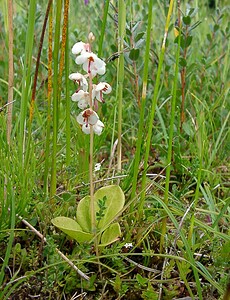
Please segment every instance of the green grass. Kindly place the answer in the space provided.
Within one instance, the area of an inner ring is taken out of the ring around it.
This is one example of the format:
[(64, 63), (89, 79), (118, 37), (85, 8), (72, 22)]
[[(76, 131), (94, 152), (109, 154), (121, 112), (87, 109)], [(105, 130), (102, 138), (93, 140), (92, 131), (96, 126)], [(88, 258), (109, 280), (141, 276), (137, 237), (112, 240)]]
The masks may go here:
[[(8, 99), (8, 17), (6, 3), (0, 3), (0, 158), (0, 299), (27, 299), (28, 295), (40, 295), (41, 299), (74, 299), (74, 294), (86, 293), (86, 299), (175, 299), (188, 296), (192, 299), (222, 299), (229, 279), (230, 262), (229, 208), (230, 198), (229, 187), (230, 119), (229, 87), (230, 78), (229, 69), (229, 39), (230, 33), (228, 1), (215, 1), (217, 9), (210, 9), (205, 1), (193, 1), (200, 6), (194, 11), (185, 0), (181, 5), (182, 24), (180, 37), (175, 40), (174, 24), (178, 16), (178, 1), (171, 1), (171, 11), (167, 1), (89, 1), (88, 5), (70, 1), (65, 43), (64, 6), (68, 1), (60, 1), (51, 8), (41, 52), (32, 122), (30, 122), (30, 108), (39, 44), (47, 6), (47, 0), (14, 2), (14, 99)], [(112, 93), (105, 96), (105, 103), (99, 106), (98, 114), (105, 125), (102, 136), (94, 136), (93, 149), (93, 163), (101, 162), (101, 171), (93, 172), (94, 190), (107, 185), (119, 183), (125, 194), (126, 202), (124, 208), (117, 217), (122, 233), (119, 240), (95, 253), (92, 243), (78, 244), (56, 229), (50, 219), (60, 216), (75, 218), (77, 203), (89, 193), (89, 167), (90, 137), (83, 134), (76, 120), (80, 110), (70, 97), (78, 89), (68, 78), (70, 73), (81, 72), (81, 67), (75, 64), (71, 51), (72, 45), (78, 41), (86, 42), (90, 30), (96, 35), (93, 49), (106, 63), (106, 74), (92, 82), (106, 81), (113, 87)], [(7, 140), (7, 101), (13, 101), (13, 114), (10, 146)], [(91, 279), (85, 280), (56, 252), (56, 247)], [(181, 79), (185, 75), (184, 118), (183, 113)], [(124, 251), (124, 243), (132, 243), (134, 248)], [(34, 228), (28, 228), (22, 220), (28, 221)], [(45, 243), (35, 230), (47, 239)], [(126, 256), (139, 265), (126, 260)]]

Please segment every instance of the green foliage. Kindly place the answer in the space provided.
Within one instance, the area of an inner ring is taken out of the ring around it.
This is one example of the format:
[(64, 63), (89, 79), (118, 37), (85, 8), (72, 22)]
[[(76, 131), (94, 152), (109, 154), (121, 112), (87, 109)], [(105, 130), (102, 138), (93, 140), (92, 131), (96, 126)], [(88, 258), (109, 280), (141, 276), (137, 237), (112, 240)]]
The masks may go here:
[[(101, 242), (100, 246), (105, 246), (110, 244), (117, 240), (121, 236), (121, 232), (119, 223), (110, 224), (122, 209), (125, 201), (124, 194), (119, 186), (111, 185), (112, 186), (103, 187), (96, 191), (94, 195), (94, 201), (97, 220), (96, 226), (97, 232), (101, 234)], [(92, 240), (94, 236), (92, 232), (92, 226), (90, 210), (90, 196), (86, 196), (79, 202), (76, 215), (78, 221), (75, 221), (72, 219), (64, 217), (58, 217), (53, 219), (52, 223), (57, 227), (67, 234), (72, 238), (76, 240), (80, 243)]]
[[(176, 55), (179, 27), (175, 27), (178, 9), (176, 0), (169, 23), (165, 52), (162, 59), (161, 49), (169, 1), (89, 1), (89, 5), (72, 1), (69, 12), (68, 36), (66, 50), (66, 63), (61, 81), (57, 85), (60, 57), (59, 47), (62, 38), (58, 31), (63, 23), (63, 8), (60, 0), (53, 8), (53, 44), (52, 81), (55, 91), (51, 96), (51, 104), (47, 100), (48, 29), (46, 29), (39, 68), (33, 123), (29, 124), (29, 110), (39, 43), (47, 1), (19, 1), (14, 1), (14, 97), (11, 142), (10, 147), (6, 140), (7, 123), (8, 75), (8, 20), (7, 1), (0, 1), (0, 231), (1, 299), (26, 299), (31, 296), (43, 299), (71, 299), (86, 291), (88, 299), (158, 299), (160, 289), (163, 299), (190, 297), (196, 299), (220, 299), (228, 282), (229, 258), (229, 120), (230, 38), (229, 5), (227, 0), (215, 1), (217, 8), (210, 10), (205, 1), (180, 1), (181, 29), (180, 62), (176, 63)], [(76, 42), (87, 38), (89, 31), (93, 31), (96, 38), (94, 48), (107, 64), (106, 80), (112, 85), (113, 91), (102, 106), (99, 112), (105, 125), (103, 135), (94, 139), (94, 160), (102, 164), (101, 170), (94, 173), (96, 218), (97, 234), (100, 244), (100, 262), (96, 259), (92, 241), (94, 237), (91, 226), (88, 165), (89, 149), (89, 137), (83, 134), (76, 120), (78, 109), (70, 99), (77, 86), (68, 83), (68, 74), (77, 70), (74, 60), (69, 57), (71, 47)], [(57, 246), (78, 267), (90, 277), (89, 282), (84, 280), (62, 260), (55, 250)], [(122, 143), (121, 170), (117, 172), (116, 142), (118, 125)], [(22, 223), (18, 215), (24, 218), (46, 237), (47, 245)], [(117, 197), (115, 192), (105, 191), (106, 185), (115, 184), (119, 181), (127, 202), (124, 207), (124, 195)], [(175, 117), (174, 121), (172, 115), (172, 88), (177, 78)], [(170, 172), (168, 190), (166, 194), (165, 172), (167, 165)], [(184, 98), (184, 121), (180, 127), (182, 94)], [(154, 117), (150, 118), (153, 94), (156, 104)], [(152, 132), (148, 137), (149, 151), (144, 159), (147, 143), (147, 132), (150, 127)], [(51, 221), (53, 217), (53, 223), (66, 234), (57, 234)], [(166, 232), (162, 234), (162, 219), (166, 216)], [(134, 265), (123, 258), (127, 255), (140, 265)], [(49, 195), (52, 171), (53, 183), (53, 198)], [(146, 82), (146, 98), (143, 106), (142, 91)], [(119, 32), (124, 38), (124, 48), (120, 47)], [(132, 251), (123, 247), (125, 243), (133, 243)], [(159, 270), (160, 274), (147, 271), (143, 267)], [(161, 235), (164, 239), (163, 250), (159, 250)], [(118, 97), (120, 101), (119, 123), (117, 119), (118, 108), (117, 103)], [(142, 185), (144, 171), (147, 175), (146, 183)], [(184, 71), (184, 95), (181, 75)], [(169, 163), (166, 158), (169, 152), (172, 156)], [(121, 68), (117, 75), (118, 58)], [(167, 206), (162, 200), (167, 195)], [(149, 8), (152, 4), (152, 21)], [(190, 7), (196, 2), (198, 7)]]

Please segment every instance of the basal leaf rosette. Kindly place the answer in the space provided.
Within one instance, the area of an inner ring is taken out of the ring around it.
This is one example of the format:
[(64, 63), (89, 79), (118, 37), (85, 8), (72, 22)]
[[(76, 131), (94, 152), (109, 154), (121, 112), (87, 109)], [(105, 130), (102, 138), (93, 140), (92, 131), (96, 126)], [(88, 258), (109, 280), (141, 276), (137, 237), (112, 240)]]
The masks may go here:
[[(101, 212), (101, 217), (97, 221), (96, 226), (98, 233), (101, 237), (100, 242), (101, 246), (105, 246), (114, 242), (121, 236), (121, 232), (119, 223), (113, 223), (116, 217), (123, 208), (124, 207), (125, 199), (124, 194), (120, 187), (115, 185), (111, 185), (109, 186), (103, 187), (96, 191), (94, 195), (94, 200), (95, 210), (96, 214)], [(91, 241), (94, 236), (92, 232), (92, 226), (90, 210), (90, 196), (87, 196), (80, 200), (77, 208), (76, 221), (72, 219), (65, 217), (58, 217), (53, 219), (52, 222), (54, 225), (74, 239), (79, 243)], [(99, 204), (101, 199), (104, 199), (104, 204), (102, 212)]]

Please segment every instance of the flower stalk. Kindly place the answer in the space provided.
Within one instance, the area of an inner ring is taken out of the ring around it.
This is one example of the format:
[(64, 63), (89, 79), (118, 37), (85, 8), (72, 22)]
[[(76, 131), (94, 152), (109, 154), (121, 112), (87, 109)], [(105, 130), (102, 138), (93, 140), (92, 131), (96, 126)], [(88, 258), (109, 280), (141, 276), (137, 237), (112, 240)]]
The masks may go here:
[(94, 133), (97, 135), (101, 135), (104, 125), (100, 120), (98, 114), (97, 115), (98, 102), (104, 103), (103, 94), (107, 94), (111, 92), (111, 86), (105, 82), (101, 82), (97, 84), (93, 84), (93, 78), (99, 75), (103, 75), (106, 70), (105, 68), (106, 64), (95, 54), (91, 50), (91, 45), (95, 38), (91, 32), (88, 37), (88, 44), (81, 41), (76, 43), (72, 48), (72, 52), (76, 57), (75, 61), (77, 65), (81, 65), (86, 74), (84, 75), (80, 73), (71, 73), (68, 78), (78, 85), (76, 91), (72, 94), (71, 99), (78, 104), (78, 108), (82, 110), (76, 118), (81, 127), (83, 133), (90, 135), (89, 165), (90, 195), (90, 207), (91, 227), (91, 231), (94, 236), (94, 244), (97, 257), (98, 255), (98, 244), (96, 216), (95, 208), (94, 191), (93, 174), (94, 170), (93, 157), (94, 137)]
[(122, 135), (122, 104), (123, 92), (124, 70), (124, 52), (123, 54), (124, 47), (123, 43), (124, 43), (125, 28), (126, 22), (125, 23), (126, 17), (126, 6), (124, 0), (119, 0), (118, 3), (118, 33), (119, 37), (118, 42), (118, 53), (120, 53), (120, 55), (118, 59), (117, 78), (117, 85), (118, 117), (118, 143), (117, 147), (118, 151), (117, 164), (117, 170), (121, 172), (122, 166), (121, 167), (122, 152), (122, 143), (121, 139)]
[[(90, 203), (91, 217), (91, 221), (92, 231), (95, 235), (95, 244), (96, 250), (97, 252), (96, 233), (96, 219), (95, 215), (94, 198), (94, 193), (93, 174), (93, 152), (94, 136), (93, 125), (90, 125), (90, 142), (89, 161), (89, 169), (90, 189)], [(92, 80), (92, 75), (90, 71), (89, 73), (89, 102), (90, 110), (93, 110), (92, 89), (93, 85)]]

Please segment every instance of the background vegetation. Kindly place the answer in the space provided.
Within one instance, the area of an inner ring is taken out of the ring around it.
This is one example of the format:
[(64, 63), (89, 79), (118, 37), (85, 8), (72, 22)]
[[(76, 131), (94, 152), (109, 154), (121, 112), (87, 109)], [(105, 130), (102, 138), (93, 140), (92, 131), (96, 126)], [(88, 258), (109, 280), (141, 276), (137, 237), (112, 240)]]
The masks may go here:
[[(0, 272), (1, 299), (64, 299), (176, 299), (188, 296), (192, 299), (222, 299), (229, 279), (230, 258), (229, 215), (229, 152), (230, 148), (229, 127), (229, 96), (230, 18), (228, 1), (214, 1), (211, 5), (206, 1), (170, 1), (172, 12), (168, 1), (79, 1), (67, 1), (56, 0), (50, 8), (43, 44), (41, 38), (47, 7), (52, 1), (33, 0), (23, 1), (13, 2), (13, 69), (10, 73), (10, 1), (1, 1), (0, 6), (0, 139)], [(118, 183), (125, 193), (126, 205), (118, 218), (122, 231), (120, 240), (103, 249), (98, 260), (91, 244), (78, 244), (56, 229), (51, 223), (51, 219), (60, 215), (74, 218), (79, 200), (89, 193), (89, 137), (83, 134), (76, 120), (79, 110), (70, 97), (77, 88), (68, 79), (69, 73), (80, 71), (71, 52), (72, 45), (78, 41), (86, 42), (90, 30), (96, 36), (92, 49), (107, 63), (104, 78), (114, 89), (98, 112), (106, 126), (101, 136), (94, 136), (94, 161), (101, 164), (101, 170), (94, 172), (95, 188)], [(91, 279), (85, 280), (65, 261), (56, 248), (64, 254), (83, 272)], [(122, 147), (120, 159), (118, 154), (120, 141)], [(12, 124), (9, 116), (12, 106)], [(126, 243), (132, 243), (132, 247), (125, 247)], [(122, 73), (124, 62), (124, 77)]]

